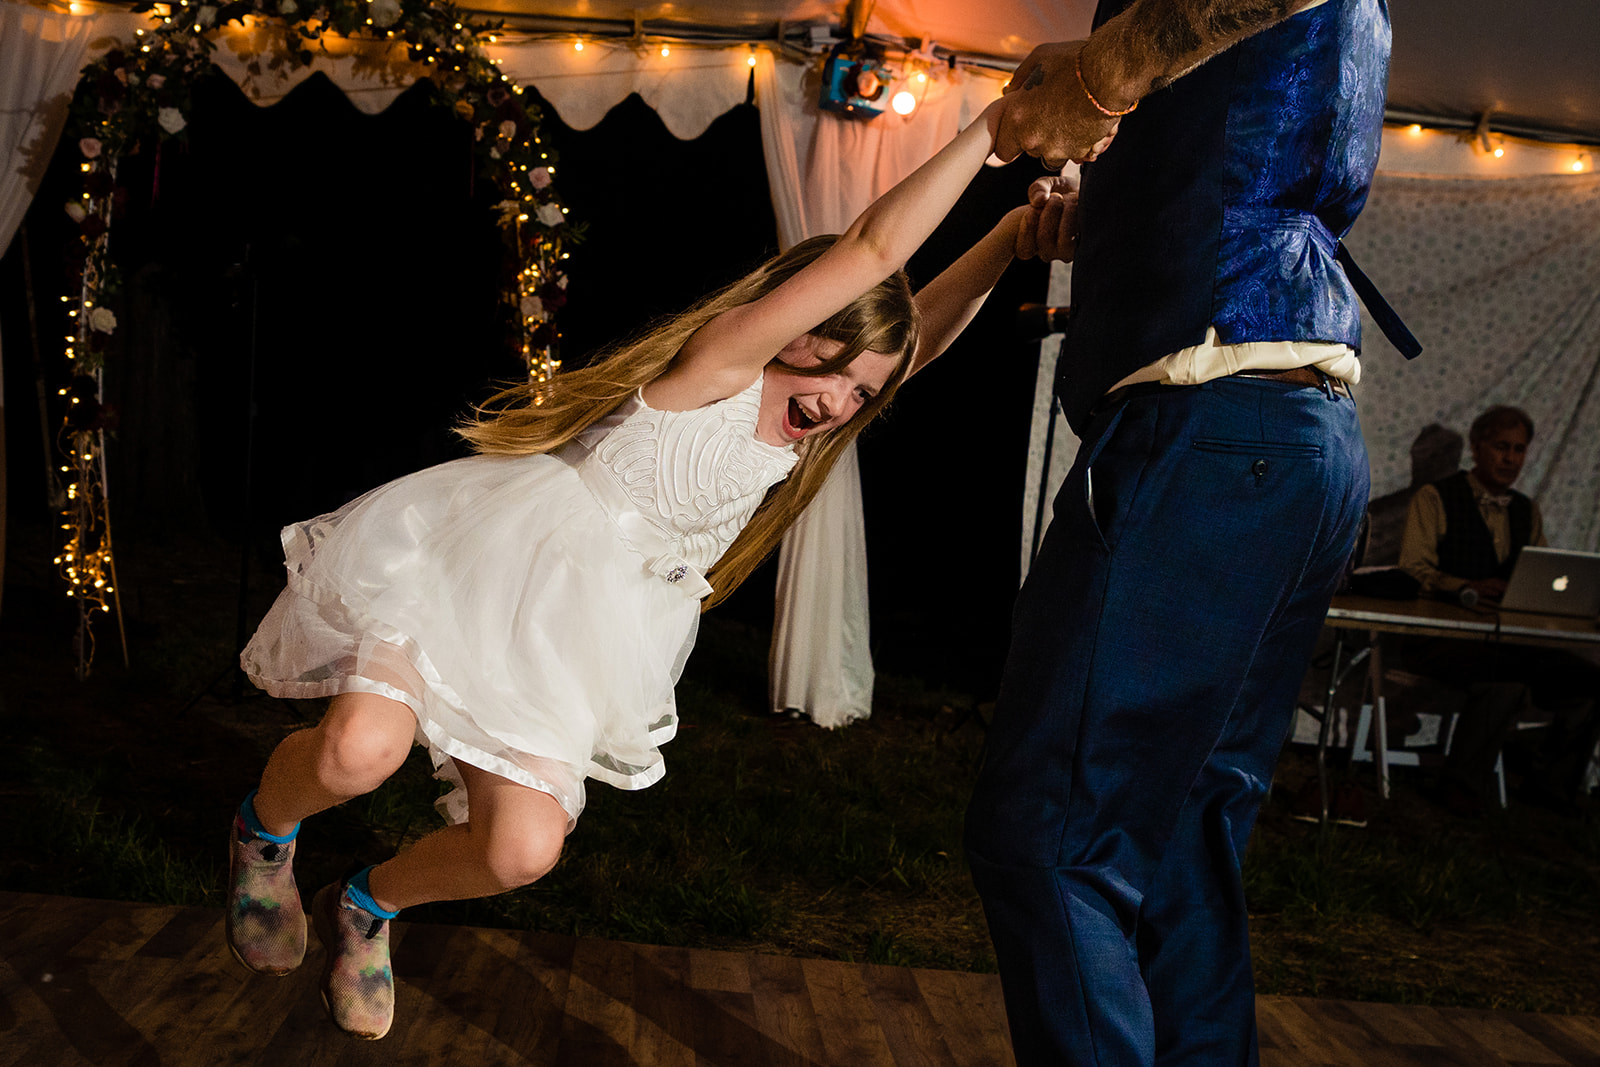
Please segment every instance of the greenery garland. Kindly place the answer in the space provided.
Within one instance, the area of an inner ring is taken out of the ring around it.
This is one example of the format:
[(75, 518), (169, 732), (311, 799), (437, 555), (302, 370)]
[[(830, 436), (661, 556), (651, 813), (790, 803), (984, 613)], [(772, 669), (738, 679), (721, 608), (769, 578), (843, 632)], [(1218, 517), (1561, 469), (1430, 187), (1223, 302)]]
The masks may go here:
[[(309, 66), (328, 36), (389, 42), (436, 85), (435, 99), (472, 126), (477, 175), (497, 192), (496, 213), (509, 263), (504, 296), (517, 315), (516, 343), (533, 381), (547, 381), (560, 367), (555, 316), (565, 301), (564, 248), (581, 240), (582, 226), (570, 226), (553, 182), (555, 155), (539, 138), (540, 112), (485, 53), (499, 27), (467, 20), (452, 3), (426, 0), (247, 0), (217, 5), (180, 0), (175, 4), (141, 3), (133, 11), (151, 15), (154, 28), (138, 30), (135, 42), (111, 50), (84, 69), (67, 128), (81, 156), (82, 194), (65, 207), (80, 229), (73, 246), (68, 313), (73, 322), (64, 352), (73, 369), (72, 381), (59, 392), (69, 403), (60, 436), (69, 489), (62, 519), (65, 545), (55, 561), (80, 607), (80, 675), (92, 660), (91, 611), (111, 611), (115, 585), (105, 481), (104, 434), (115, 427), (116, 413), (100, 399), (104, 349), (118, 322), (110, 304), (121, 285), (108, 242), (118, 201), (117, 162), (154, 141), (185, 140), (195, 84), (213, 71), (214, 35), (231, 20), (243, 26), (265, 19), (283, 35), (269, 65)], [(261, 74), (259, 57), (247, 65), (250, 73)]]

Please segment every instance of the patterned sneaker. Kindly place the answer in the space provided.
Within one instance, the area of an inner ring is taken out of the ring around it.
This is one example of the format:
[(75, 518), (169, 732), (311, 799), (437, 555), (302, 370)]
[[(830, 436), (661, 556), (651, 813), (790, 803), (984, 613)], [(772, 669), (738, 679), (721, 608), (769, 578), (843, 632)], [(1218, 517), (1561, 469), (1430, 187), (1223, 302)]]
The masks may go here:
[(351, 902), (342, 881), (321, 888), (312, 902), (313, 923), (326, 951), (322, 982), (323, 1000), (333, 1023), (350, 1034), (365, 1039), (380, 1039), (389, 1031), (393, 1019), (394, 991), (389, 949), (389, 921), (375, 916)]
[(257, 837), (247, 827), (242, 816), (235, 815), (230, 844), (229, 896), (226, 913), (226, 942), (236, 958), (248, 968), (261, 974), (284, 975), (301, 965), (306, 949), (306, 920), (291, 868), (296, 843), (276, 843)]

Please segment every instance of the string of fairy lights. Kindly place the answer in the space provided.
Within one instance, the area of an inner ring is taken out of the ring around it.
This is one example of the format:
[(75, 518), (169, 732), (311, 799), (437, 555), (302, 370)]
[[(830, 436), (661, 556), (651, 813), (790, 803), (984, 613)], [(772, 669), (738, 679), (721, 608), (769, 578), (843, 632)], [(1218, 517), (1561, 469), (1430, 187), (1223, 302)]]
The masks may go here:
[(565, 302), (567, 248), (582, 239), (555, 187), (556, 159), (539, 134), (540, 112), (484, 47), (495, 42), (499, 28), (465, 18), (453, 4), (439, 0), (316, 0), (302, 9), (297, 0), (237, 0), (228, 4), (178, 0), (174, 4), (143, 2), (133, 9), (151, 23), (83, 69), (67, 126), (80, 156), (81, 193), (65, 207), (78, 229), (71, 248), (64, 352), (71, 374), (58, 441), (64, 462), (58, 468), (66, 485), (60, 525), (62, 547), (54, 562), (79, 608), (78, 671), (84, 677), (93, 661), (92, 617), (115, 610), (121, 629), (106, 473), (106, 434), (116, 426), (116, 411), (102, 397), (106, 343), (118, 326), (111, 305), (121, 285), (109, 244), (118, 195), (117, 160), (145, 145), (159, 154), (164, 143), (186, 138), (194, 84), (211, 70), (215, 39), (232, 22), (246, 29), (268, 28), (277, 34), (275, 62), (308, 67), (331, 40), (367, 39), (389, 44), (395, 59), (434, 82), (434, 99), (471, 125), (478, 179), (491, 183), (507, 266), (505, 298), (514, 327), (512, 343), (537, 389), (561, 368), (556, 314)]
[(1573, 143), (1562, 143), (1494, 127), (1492, 112), (1485, 112), (1471, 125), (1445, 126), (1417, 121), (1391, 121), (1388, 128), (1397, 135), (1396, 139), (1386, 142), (1386, 149), (1394, 150), (1440, 138), (1446, 138), (1470, 149), (1470, 156), (1476, 163), (1475, 172), (1489, 176), (1495, 175), (1498, 167), (1515, 161), (1519, 155), (1524, 163), (1534, 158), (1539, 172), (1584, 174), (1593, 170), (1595, 146)]
[[(558, 161), (539, 135), (539, 111), (485, 49), (508, 34), (502, 26), (474, 21), (446, 0), (303, 0), (176, 1), (170, 4), (144, 1), (134, 8), (152, 23), (84, 69), (69, 126), (81, 157), (82, 193), (65, 207), (78, 229), (66, 310), (65, 356), (72, 371), (59, 438), (64, 495), (56, 566), (79, 608), (79, 673), (86, 674), (93, 657), (92, 617), (115, 611), (121, 628), (106, 478), (106, 434), (116, 426), (116, 412), (103, 401), (103, 364), (107, 342), (118, 326), (111, 305), (121, 285), (109, 243), (117, 197), (116, 162), (142, 145), (185, 139), (195, 81), (211, 72), (216, 38), (232, 28), (276, 34), (276, 62), (307, 67), (331, 42), (366, 39), (401, 51), (411, 70), (434, 81), (437, 100), (472, 125), (478, 174), (497, 190), (496, 212), (507, 260), (504, 298), (516, 323), (512, 343), (535, 386), (535, 404), (561, 367), (556, 315), (565, 302), (567, 249), (583, 237), (554, 188)], [(577, 54), (596, 48), (626, 48), (666, 64), (685, 51), (742, 49), (749, 68), (758, 65), (758, 49), (822, 67), (824, 89), (822, 105), (866, 120), (886, 111), (908, 121), (938, 84), (965, 67), (1001, 80), (1010, 72), (1004, 61), (937, 50), (934, 42), (865, 36), (860, 0), (852, 0), (849, 25), (860, 35), (840, 41), (838, 27), (820, 23), (781, 28), (775, 40), (698, 39), (649, 33), (637, 15), (630, 33), (569, 28), (516, 34), (517, 41), (566, 41)], [(1400, 142), (1447, 136), (1472, 146), (1479, 173), (1514, 155), (1561, 161), (1559, 168), (1580, 174), (1593, 168), (1591, 145), (1555, 145), (1494, 127), (1487, 113), (1472, 127), (1390, 120)], [(852, 65), (830, 87), (829, 72), (841, 58)], [(91, 5), (71, 3), (75, 14)]]

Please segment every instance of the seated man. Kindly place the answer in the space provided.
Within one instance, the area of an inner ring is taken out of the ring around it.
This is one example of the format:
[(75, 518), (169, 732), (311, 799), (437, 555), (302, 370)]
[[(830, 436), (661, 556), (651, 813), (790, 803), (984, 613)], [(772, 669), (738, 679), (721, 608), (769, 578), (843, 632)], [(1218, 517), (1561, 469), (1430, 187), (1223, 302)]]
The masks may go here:
[[(1520, 701), (1506, 683), (1523, 683), (1530, 688), (1534, 704), (1555, 718), (1527, 765), (1527, 798), (1563, 808), (1572, 806), (1582, 788), (1595, 742), (1595, 698), (1600, 692), (1600, 667), (1561, 650), (1495, 642), (1488, 646), (1455, 638), (1414, 638), (1402, 643), (1400, 658), (1405, 669), (1463, 686), (1468, 692), (1441, 780), (1443, 799), (1455, 810), (1479, 808), (1492, 780), (1493, 765), (1514, 728)], [(1538, 504), (1511, 488), (1521, 472), (1533, 434), (1532, 420), (1522, 409), (1502, 405), (1489, 408), (1473, 422), (1468, 439), (1474, 466), (1419, 489), (1411, 499), (1400, 551), (1400, 566), (1420, 583), (1422, 592), (1471, 606), (1500, 599), (1522, 547), (1546, 544)]]
[(1522, 546), (1544, 546), (1542, 519), (1536, 502), (1510, 488), (1520, 474), (1533, 433), (1532, 419), (1519, 408), (1495, 405), (1473, 422), (1468, 438), (1475, 466), (1418, 489), (1412, 498), (1402, 539), (1400, 565), (1421, 584), (1422, 591), (1473, 603), (1480, 597), (1497, 600), (1504, 592), (1509, 575)]

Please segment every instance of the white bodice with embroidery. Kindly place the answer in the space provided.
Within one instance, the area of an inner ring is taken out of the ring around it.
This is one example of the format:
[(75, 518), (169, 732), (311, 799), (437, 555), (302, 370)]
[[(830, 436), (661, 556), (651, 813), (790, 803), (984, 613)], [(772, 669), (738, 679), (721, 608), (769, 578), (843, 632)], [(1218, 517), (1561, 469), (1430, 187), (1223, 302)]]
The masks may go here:
[(762, 380), (759, 376), (752, 385), (736, 396), (691, 411), (669, 412), (648, 408), (639, 391), (577, 438), (590, 453), (580, 470), (586, 482), (604, 479), (622, 492), (631, 507), (657, 531), (675, 553), (702, 572), (714, 564), (729, 547), (774, 484), (786, 477), (798, 459), (792, 448), (771, 446), (756, 438)]

